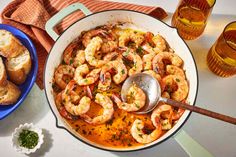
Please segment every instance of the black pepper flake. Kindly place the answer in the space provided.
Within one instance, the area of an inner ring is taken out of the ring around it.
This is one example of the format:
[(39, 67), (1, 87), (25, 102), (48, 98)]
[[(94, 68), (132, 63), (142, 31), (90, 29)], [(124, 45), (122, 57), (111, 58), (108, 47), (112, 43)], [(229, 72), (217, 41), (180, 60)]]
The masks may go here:
[(82, 133), (85, 135), (88, 133), (84, 130), (82, 130)]
[(61, 64), (63, 65), (66, 65), (65, 61), (63, 59)]
[(113, 119), (112, 119), (108, 121), (107, 120), (106, 125), (112, 125), (113, 123)]
[(126, 117), (125, 115), (122, 119), (123, 122), (126, 118)]
[(129, 120), (128, 125), (128, 126), (132, 126), (130, 125), (132, 124)]

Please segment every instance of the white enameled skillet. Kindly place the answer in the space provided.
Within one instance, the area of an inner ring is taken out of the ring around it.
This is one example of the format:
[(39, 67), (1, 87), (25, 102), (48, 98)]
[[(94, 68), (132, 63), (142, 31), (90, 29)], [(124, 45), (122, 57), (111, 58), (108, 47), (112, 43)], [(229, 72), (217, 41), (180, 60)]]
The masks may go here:
[[(175, 126), (165, 134), (154, 142), (141, 146), (126, 148), (114, 148), (101, 145), (90, 141), (82, 136), (72, 129), (68, 123), (61, 117), (56, 107), (52, 92), (52, 81), (54, 73), (55, 68), (59, 65), (62, 60), (62, 55), (64, 50), (70, 43), (74, 39), (80, 35), (82, 31), (88, 30), (93, 28), (97, 26), (103, 25), (108, 23), (125, 22), (132, 23), (135, 27), (140, 28), (144, 30), (153, 32), (155, 34), (160, 33), (167, 41), (171, 47), (184, 61), (184, 67), (189, 84), (189, 92), (187, 100), (189, 104), (194, 105), (196, 99), (198, 87), (198, 77), (196, 65), (194, 59), (190, 50), (184, 41), (179, 35), (176, 29), (159, 20), (154, 18), (150, 16), (139, 12), (127, 10), (111, 10), (94, 13), (92, 13), (85, 7), (81, 3), (76, 3), (65, 8), (55, 15), (47, 22), (46, 26), (46, 30), (49, 35), (56, 41), (52, 48), (47, 60), (45, 68), (44, 79), (45, 91), (47, 98), (48, 102), (53, 113), (56, 118), (56, 123), (57, 127), (62, 128), (81, 141), (89, 145), (100, 149), (112, 151), (130, 151), (139, 150), (152, 147), (161, 143), (171, 137), (175, 137), (179, 143), (183, 143), (180, 145), (184, 146), (187, 141), (191, 144), (196, 144), (195, 149), (200, 149), (205, 151), (205, 153), (209, 153), (205, 149), (199, 145), (189, 136), (183, 131), (177, 133), (186, 121), (190, 115), (190, 111), (186, 111)], [(76, 10), (81, 10), (86, 16), (79, 20), (74, 23), (68, 28), (59, 36), (54, 32), (53, 27), (58, 23), (64, 18)], [(185, 150), (191, 154), (195, 154), (195, 150), (191, 150), (191, 146), (185, 146)]]

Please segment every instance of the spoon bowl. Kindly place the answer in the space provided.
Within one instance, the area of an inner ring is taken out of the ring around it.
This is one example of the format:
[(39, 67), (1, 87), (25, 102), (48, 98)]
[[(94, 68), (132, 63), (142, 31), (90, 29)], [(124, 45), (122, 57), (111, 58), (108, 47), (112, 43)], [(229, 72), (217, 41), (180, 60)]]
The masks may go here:
[(139, 73), (134, 75), (133, 75), (126, 79), (126, 80), (123, 84), (121, 91), (121, 95), (122, 101), (127, 102), (127, 94), (130, 87), (134, 84), (135, 84), (145, 92), (146, 96), (146, 102), (144, 107), (134, 113), (139, 114), (143, 114), (147, 113), (151, 111), (155, 108), (159, 101), (161, 97), (161, 90), (160, 86), (158, 82), (153, 76), (143, 73)]

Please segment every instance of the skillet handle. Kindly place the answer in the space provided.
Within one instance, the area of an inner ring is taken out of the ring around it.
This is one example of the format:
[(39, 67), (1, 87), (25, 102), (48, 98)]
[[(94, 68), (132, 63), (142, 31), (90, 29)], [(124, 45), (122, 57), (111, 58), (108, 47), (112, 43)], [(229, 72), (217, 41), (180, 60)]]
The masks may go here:
[(55, 41), (59, 36), (53, 29), (54, 27), (66, 17), (72, 13), (78, 10), (81, 10), (85, 15), (86, 16), (92, 13), (91, 11), (82, 4), (80, 3), (74, 3), (70, 5), (60, 11), (48, 20), (46, 24), (45, 25), (45, 29), (46, 31), (53, 40)]
[(185, 151), (190, 157), (213, 157), (213, 155), (209, 152), (202, 146), (198, 143), (183, 130), (181, 129), (174, 137), (174, 138), (178, 143)]

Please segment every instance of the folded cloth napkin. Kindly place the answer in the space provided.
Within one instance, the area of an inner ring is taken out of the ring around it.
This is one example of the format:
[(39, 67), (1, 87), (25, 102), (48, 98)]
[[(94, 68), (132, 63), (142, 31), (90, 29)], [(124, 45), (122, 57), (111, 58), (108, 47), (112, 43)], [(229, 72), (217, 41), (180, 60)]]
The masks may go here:
[[(45, 24), (50, 18), (52, 16), (62, 9), (73, 3), (79, 2), (85, 5), (91, 12), (96, 12), (104, 10), (117, 9), (124, 9), (133, 10), (145, 13), (150, 15), (156, 18), (161, 19), (165, 18), (167, 15), (165, 11), (161, 8), (157, 7), (152, 7), (122, 3), (112, 2), (97, 0), (14, 0), (2, 11), (1, 16), (2, 23), (11, 25), (16, 27), (24, 32), (31, 38), (34, 43), (37, 50), (38, 60), (39, 67), (36, 81), (39, 87), (43, 90), (43, 74), (46, 58), (54, 42), (48, 35), (45, 31)], [(72, 14), (64, 19), (56, 28), (59, 34), (61, 33), (71, 24), (84, 16), (81, 11), (77, 11)]]

